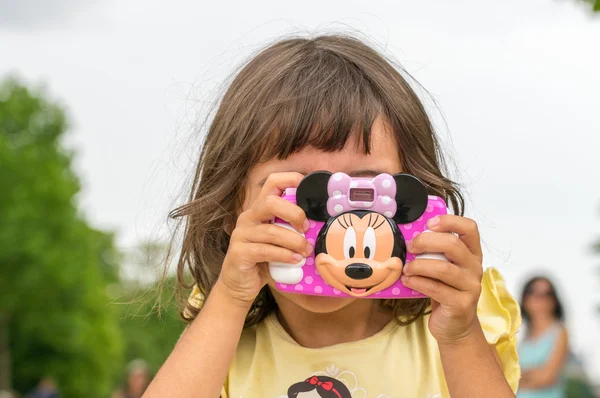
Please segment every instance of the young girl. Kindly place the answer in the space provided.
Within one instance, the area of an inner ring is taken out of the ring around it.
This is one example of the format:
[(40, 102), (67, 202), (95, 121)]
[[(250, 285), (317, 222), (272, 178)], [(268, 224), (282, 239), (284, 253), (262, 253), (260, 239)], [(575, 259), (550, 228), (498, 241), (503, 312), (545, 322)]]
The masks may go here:
[(427, 295), (431, 299), (385, 300), (319, 297), (278, 292), (268, 272), (267, 262), (297, 263), (314, 250), (300, 234), (269, 223), (275, 216), (289, 222), (299, 233), (307, 230), (309, 224), (303, 210), (279, 197), (285, 188), (297, 186), (304, 175), (321, 169), (360, 177), (403, 172), (417, 176), (432, 194), (445, 198), (457, 214), (462, 214), (463, 200), (455, 185), (443, 175), (440, 149), (431, 124), (421, 102), (397, 69), (377, 52), (356, 39), (342, 36), (324, 36), (311, 39), (288, 39), (262, 50), (240, 70), (225, 94), (204, 140), (190, 201), (174, 213), (187, 220), (179, 268), (180, 277), (187, 268), (197, 283), (183, 315), (191, 323), (149, 388), (144, 397), (293, 397), (446, 397), (514, 397), (519, 375), (514, 336), (520, 322), (518, 306), (508, 293), (502, 278), (493, 268), (483, 272), (481, 246), (476, 222), (459, 216), (448, 215), (430, 220), (428, 227), (433, 231), (407, 242), (410, 253), (443, 253), (449, 260), (418, 259), (403, 268), (402, 283)]

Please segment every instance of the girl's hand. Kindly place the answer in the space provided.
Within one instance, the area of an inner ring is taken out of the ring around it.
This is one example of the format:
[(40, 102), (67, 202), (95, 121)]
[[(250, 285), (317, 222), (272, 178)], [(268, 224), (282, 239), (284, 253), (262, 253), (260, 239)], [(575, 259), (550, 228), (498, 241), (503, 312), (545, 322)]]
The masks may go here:
[(432, 311), (429, 323), (430, 332), (440, 344), (457, 342), (469, 336), (476, 326), (480, 328), (477, 316), (477, 305), (481, 291), (481, 281), (483, 273), (481, 244), (477, 225), (474, 220), (452, 215), (445, 215), (429, 220), (428, 227), (432, 232), (421, 234), (408, 243), (408, 249), (412, 254), (431, 253), (440, 253), (445, 255), (448, 261), (428, 259), (415, 259), (403, 268), (402, 284), (431, 297)]
[(304, 176), (300, 173), (273, 173), (268, 177), (257, 198), (251, 206), (239, 215), (235, 228), (232, 232), (228, 250), (216, 286), (224, 290), (233, 299), (246, 306), (250, 306), (267, 281), (267, 269), (264, 264), (269, 262), (298, 263), (312, 252), (312, 248), (304, 237), (292, 231), (269, 223), (276, 217), (289, 222), (297, 231), (304, 233), (309, 227), (308, 220), (301, 208), (283, 199), (281, 195), (286, 188), (296, 188)]

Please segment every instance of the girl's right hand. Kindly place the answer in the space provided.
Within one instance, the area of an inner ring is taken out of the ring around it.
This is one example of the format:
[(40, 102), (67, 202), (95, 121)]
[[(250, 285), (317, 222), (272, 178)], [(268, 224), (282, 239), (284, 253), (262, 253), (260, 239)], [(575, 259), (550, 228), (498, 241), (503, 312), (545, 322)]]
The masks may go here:
[(313, 249), (303, 236), (290, 230), (270, 223), (275, 217), (288, 221), (297, 232), (304, 233), (309, 229), (309, 223), (303, 210), (299, 207), (280, 197), (286, 188), (296, 188), (302, 179), (302, 174), (290, 172), (288, 173), (274, 173), (269, 176), (253, 204), (239, 215), (235, 228), (231, 235), (228, 251), (224, 260), (217, 285), (224, 289), (230, 297), (243, 305), (249, 307), (267, 281), (268, 270), (267, 263), (276, 262), (292, 264), (299, 263), (302, 259), (311, 254)]

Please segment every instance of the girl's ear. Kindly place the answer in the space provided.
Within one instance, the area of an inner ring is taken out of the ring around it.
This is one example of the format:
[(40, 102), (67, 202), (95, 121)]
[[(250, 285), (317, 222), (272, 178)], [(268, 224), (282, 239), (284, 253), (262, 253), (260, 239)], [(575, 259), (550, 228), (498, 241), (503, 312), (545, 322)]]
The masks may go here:
[(297, 189), (296, 196), (297, 205), (302, 208), (309, 219), (323, 222), (327, 220), (330, 216), (327, 211), (328, 189), (328, 183), (332, 174), (330, 172), (322, 171), (318, 171), (308, 175), (302, 180)]
[(395, 198), (397, 207), (393, 220), (399, 224), (405, 224), (410, 223), (416, 220), (423, 214), (427, 207), (428, 201), (428, 195), (427, 190), (420, 180), (410, 174), (401, 173), (393, 176), (396, 184), (396, 194)]

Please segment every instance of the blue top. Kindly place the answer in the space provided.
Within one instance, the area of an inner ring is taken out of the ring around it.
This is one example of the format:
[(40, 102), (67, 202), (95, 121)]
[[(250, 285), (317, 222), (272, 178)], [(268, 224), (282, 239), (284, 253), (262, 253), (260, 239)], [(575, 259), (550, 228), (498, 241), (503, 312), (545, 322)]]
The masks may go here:
[[(527, 339), (523, 341), (519, 347), (519, 360), (522, 372), (524, 372), (529, 369), (544, 366), (548, 361), (556, 345), (557, 339), (561, 331), (561, 327), (559, 323), (555, 323), (542, 335), (534, 339)], [(536, 390), (532, 390), (518, 389), (517, 398), (565, 398), (565, 388), (566, 381), (563, 374), (552, 387)]]

